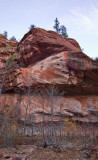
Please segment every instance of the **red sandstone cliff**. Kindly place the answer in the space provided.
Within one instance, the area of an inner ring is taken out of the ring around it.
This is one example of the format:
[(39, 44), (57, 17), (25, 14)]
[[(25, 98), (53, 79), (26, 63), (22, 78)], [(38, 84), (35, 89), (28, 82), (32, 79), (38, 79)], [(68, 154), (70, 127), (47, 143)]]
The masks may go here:
[[(1, 103), (1, 108), (4, 108), (5, 104), (12, 106), (18, 105), (20, 108), (22, 117), (24, 117), (25, 109), (26, 104), (27, 106), (28, 96), (26, 93), (28, 93), (29, 85), (32, 92), (31, 94), (30, 92), (29, 107), (30, 114), (34, 114), (36, 122), (42, 121), (41, 120), (43, 109), (42, 99), (40, 95), (39, 96), (33, 95), (33, 91), (35, 91), (36, 87), (42, 87), (47, 88), (50, 84), (55, 85), (61, 92), (65, 91), (63, 97), (58, 95), (54, 97), (54, 116), (55, 114), (54, 120), (58, 121), (60, 109), (62, 105), (62, 113), (63, 119), (68, 116), (75, 120), (85, 121), (89, 121), (89, 110), (93, 109), (93, 121), (96, 122), (98, 117), (94, 114), (98, 112), (98, 63), (97, 63), (82, 52), (80, 47), (78, 43), (73, 39), (67, 38), (65, 39), (55, 32), (51, 31), (48, 31), (38, 28), (29, 31), (22, 39), (19, 43), (17, 47), (18, 56), (16, 57), (14, 62), (8, 67), (3, 87), (3, 92), (1, 98), (0, 97)], [(14, 53), (15, 53), (14, 47), (18, 44), (14, 42), (4, 39), (1, 35), (0, 41), (3, 42), (1, 46), (0, 57), (1, 62), (0, 64), (1, 68), (4, 66), (6, 59)], [(50, 96), (45, 97), (45, 109), (44, 111), (46, 115), (46, 121), (48, 121), (50, 116)], [(5, 48), (10, 43), (11, 48), (5, 52)], [(25, 92), (22, 91), (24, 87)]]

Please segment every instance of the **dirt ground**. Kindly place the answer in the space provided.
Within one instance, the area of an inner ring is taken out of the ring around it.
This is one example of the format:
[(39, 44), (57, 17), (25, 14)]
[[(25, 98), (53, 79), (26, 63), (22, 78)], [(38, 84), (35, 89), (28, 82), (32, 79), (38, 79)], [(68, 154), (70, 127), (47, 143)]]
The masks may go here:
[[(88, 152), (89, 154), (89, 150), (79, 146), (74, 147), (70, 147), (74, 144), (70, 144), (69, 147), (65, 147), (65, 150), (63, 147), (63, 149), (56, 146), (57, 147), (49, 146), (45, 147), (41, 146), (34, 144), (36, 145), (18, 145), (14, 148), (0, 148), (0, 160), (7, 160), (5, 159), (11, 160), (84, 160), (82, 156), (83, 152)], [(97, 160), (96, 153), (91, 153), (90, 157), (85, 158), (85, 160)], [(20, 156), (20, 159), (19, 158)]]
[[(25, 136), (25, 142), (23, 146), (23, 138), (21, 134), (19, 139), (19, 137), (17, 137), (13, 142), (12, 140), (13, 147), (8, 147), (4, 148), (2, 139), (1, 137), (0, 144), (0, 160), (7, 160), (5, 159), (12, 160), (97, 160), (98, 158), (98, 142), (97, 129), (96, 131), (96, 135), (94, 138), (90, 132), (86, 136), (85, 137), (83, 132), (83, 134), (79, 134), (77, 131), (77, 134), (71, 135), (62, 135), (62, 137), (58, 136), (59, 135), (54, 136), (54, 140), (52, 144), (51, 143), (51, 139), (49, 135), (45, 135), (45, 142), (42, 135), (37, 135), (33, 136), (33, 138), (31, 141), (31, 136)], [(85, 153), (85, 152), (89, 154), (89, 156), (85, 157), (83, 157), (83, 153)], [(94, 149), (96, 146), (97, 150)], [(10, 142), (10, 138), (9, 140), (8, 142)], [(46, 141), (46, 146), (45, 144)], [(7, 143), (9, 144), (11, 143)]]

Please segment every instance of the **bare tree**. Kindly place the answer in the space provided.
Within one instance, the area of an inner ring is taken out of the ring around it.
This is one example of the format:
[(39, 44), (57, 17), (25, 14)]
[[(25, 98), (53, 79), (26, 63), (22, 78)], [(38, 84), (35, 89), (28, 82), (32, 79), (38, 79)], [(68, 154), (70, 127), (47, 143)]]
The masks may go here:
[(57, 86), (53, 85), (49, 85), (47, 88), (47, 94), (50, 98), (50, 103), (51, 101), (50, 107), (51, 105), (51, 112), (50, 110), (51, 115), (50, 128), (51, 129), (50, 132), (51, 143), (53, 146), (54, 138), (54, 96), (56, 96), (60, 94), (60, 91)]
[(55, 87), (54, 86), (50, 86), (49, 90), (48, 94), (49, 93), (51, 104), (51, 136), (50, 134), (51, 138), (51, 142), (53, 146), (54, 134), (54, 124), (53, 119), (54, 121), (54, 109), (53, 111), (54, 107), (53, 109), (54, 105), (53, 107), (54, 103), (53, 105), (54, 101), (54, 94), (56, 91), (55, 92)]
[(93, 144), (95, 139), (95, 134), (93, 121), (92, 117), (93, 109), (90, 105), (89, 111), (90, 121), (92, 132), (92, 138)]
[(27, 102), (26, 107), (24, 104), (25, 110), (25, 116), (24, 120), (23, 133), (23, 143), (22, 141), (23, 145), (25, 142), (25, 138), (26, 126), (27, 118), (29, 105), (30, 99), (31, 90), (30, 81), (30, 75), (28, 80), (28, 84), (27, 89), (28, 87), (27, 91), (24, 87), (23, 90), (24, 92), (27, 96)]
[(43, 102), (42, 106), (43, 104), (43, 115), (42, 113), (43, 119), (43, 138), (45, 144), (45, 118), (44, 114), (45, 110), (44, 112), (45, 105), (45, 101), (44, 103), (45, 97), (44, 92), (45, 91), (41, 90), (41, 94)]
[(61, 117), (62, 113), (61, 114), (63, 105), (61, 103), (60, 108), (60, 122), (59, 129), (60, 141), (61, 143), (61, 137), (62, 135), (61, 136), (62, 132), (62, 115)]
[(47, 89), (42, 86), (39, 87), (39, 86), (35, 88), (35, 92), (32, 92), (37, 96), (41, 96), (42, 98), (42, 109), (43, 107), (42, 116), (42, 129), (43, 139), (44, 143), (46, 143), (45, 136), (45, 99), (46, 95), (47, 91), (46, 93)]

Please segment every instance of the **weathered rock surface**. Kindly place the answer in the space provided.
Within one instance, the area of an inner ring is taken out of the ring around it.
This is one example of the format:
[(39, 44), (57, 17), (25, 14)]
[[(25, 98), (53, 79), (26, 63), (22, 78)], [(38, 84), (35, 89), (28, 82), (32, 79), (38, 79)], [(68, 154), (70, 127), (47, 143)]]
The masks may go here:
[(0, 71), (3, 69), (8, 58), (13, 55), (16, 51), (16, 48), (18, 43), (7, 39), (2, 35), (0, 33)]
[[(58, 96), (54, 97), (54, 121), (57, 122), (59, 121), (60, 113), (63, 121), (66, 117), (68, 117), (73, 120), (77, 121), (86, 122), (91, 122), (92, 119), (95, 124), (98, 120), (98, 96), (92, 95), (94, 96), (68, 96), (62, 97)], [(51, 121), (51, 102), (50, 97), (46, 97), (45, 95), (44, 104), (43, 104), (43, 98), (39, 95), (40, 96), (35, 96), (31, 94), (29, 98), (28, 114), (28, 118), (31, 114), (35, 122), (39, 123), (39, 122), (43, 121), (43, 105), (44, 105), (44, 108), (45, 122)], [(0, 106), (3, 110), (7, 109), (3, 106), (7, 106), (6, 105), (12, 108), (11, 111), (11, 117), (14, 118), (16, 110), (18, 105), (20, 106), (20, 110), (18, 112), (18, 116), (21, 117), (21, 121), (24, 121), (24, 118), (27, 106), (28, 98), (28, 96), (23, 94), (20, 96), (17, 94), (10, 93), (6, 94), (2, 94), (1, 99), (1, 106)], [(90, 109), (92, 109), (95, 111), (90, 117)]]
[[(66, 39), (62, 37), (58, 34), (52, 31), (46, 31), (40, 28), (36, 28), (29, 31), (23, 38), (18, 45), (17, 68), (15, 64), (8, 71), (5, 77), (5, 82), (3, 86), (3, 90), (4, 94), (2, 94), (1, 98), (1, 108), (3, 108), (6, 104), (14, 106), (19, 105), (21, 109), (21, 114), (23, 118), (25, 113), (25, 108), (23, 107), (27, 105), (28, 92), (29, 88), (33, 92), (37, 87), (42, 87), (46, 88), (50, 85), (55, 85), (62, 93), (64, 90), (64, 95), (61, 99), (61, 96), (54, 96), (54, 108), (55, 120), (58, 121), (60, 109), (60, 106), (62, 106), (62, 113), (63, 119), (68, 116), (75, 120), (79, 119), (81, 121), (89, 121), (89, 111), (87, 111), (89, 108), (94, 110), (94, 113), (98, 110), (98, 63), (97, 63), (82, 52), (80, 47), (78, 43), (74, 39), (66, 38)], [(30, 113), (33, 114), (34, 112), (35, 120), (37, 122), (41, 121), (43, 110), (43, 104), (41, 96), (37, 97), (33, 97), (32, 93), (30, 95), (30, 101), (29, 105), (30, 109)], [(48, 121), (50, 116), (50, 97), (45, 97), (45, 107), (46, 121)], [(97, 115), (93, 114), (93, 120), (96, 124), (97, 120)], [(2, 54), (0, 54), (0, 55), (2, 59)], [(18, 94), (20, 94), (20, 100)], [(15, 52), (13, 49), (13, 53)]]
[(29, 31), (23, 38), (20, 42), (18, 46), (18, 48), (20, 55), (20, 62), (24, 61), (23, 62), (23, 64), (27, 66), (28, 65), (37, 63), (37, 62), (50, 56), (59, 53), (63, 51), (70, 51), (77, 52), (81, 52), (80, 46), (79, 45), (75, 40), (71, 39), (67, 39), (63, 38), (58, 34), (56, 32), (50, 31), (46, 31), (42, 29), (38, 28), (39, 29), (34, 29)]

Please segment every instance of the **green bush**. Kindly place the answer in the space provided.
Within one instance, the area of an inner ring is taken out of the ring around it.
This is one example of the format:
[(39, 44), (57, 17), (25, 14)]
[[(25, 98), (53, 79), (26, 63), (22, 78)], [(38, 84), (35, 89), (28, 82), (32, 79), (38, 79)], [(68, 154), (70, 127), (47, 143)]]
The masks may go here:
[(8, 35), (7, 31), (3, 31), (5, 32), (2, 34), (6, 39)]
[(9, 39), (16, 42), (17, 42), (16, 38), (14, 37), (16, 36), (13, 36)]
[(7, 59), (6, 64), (8, 65), (13, 62), (15, 57), (16, 57), (18, 53), (14, 53), (12, 56)]
[(8, 44), (5, 48), (5, 50), (10, 50), (11, 48), (10, 44), (9, 46)]

